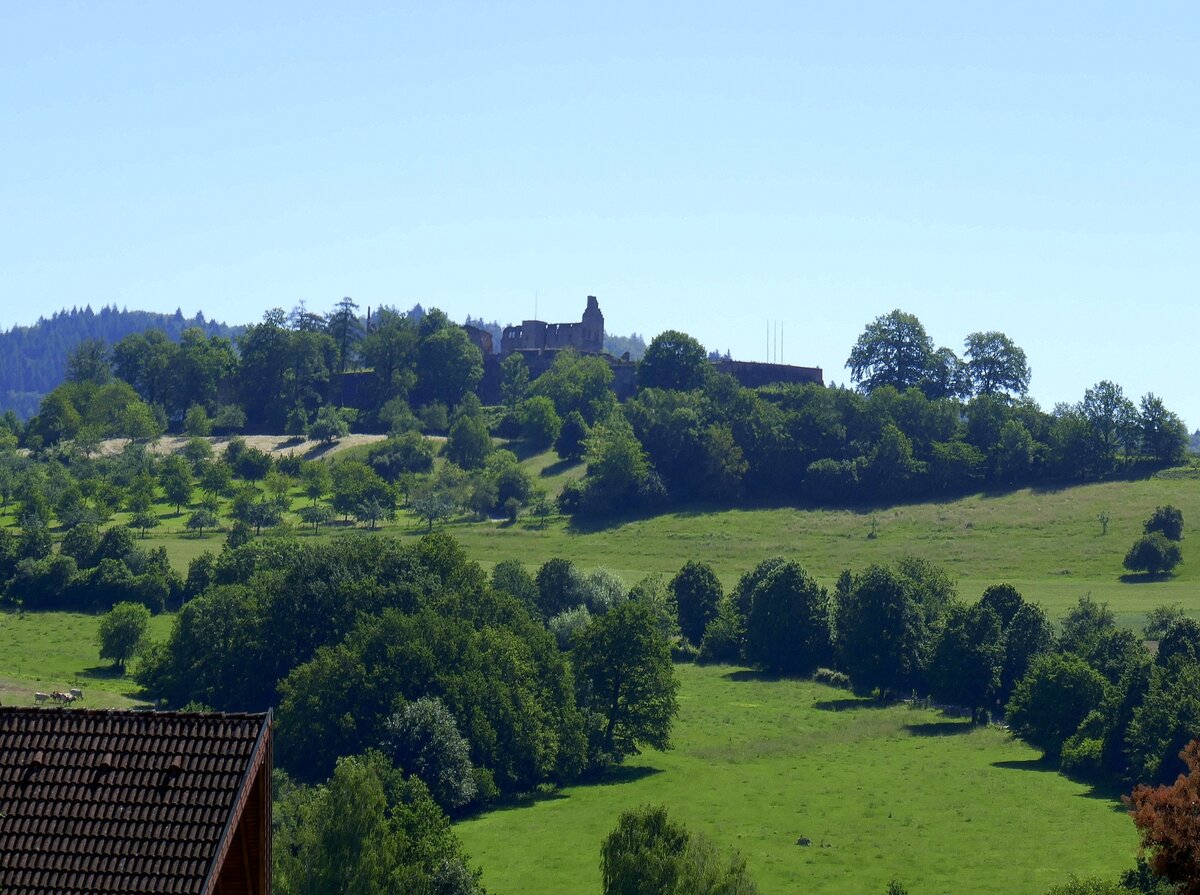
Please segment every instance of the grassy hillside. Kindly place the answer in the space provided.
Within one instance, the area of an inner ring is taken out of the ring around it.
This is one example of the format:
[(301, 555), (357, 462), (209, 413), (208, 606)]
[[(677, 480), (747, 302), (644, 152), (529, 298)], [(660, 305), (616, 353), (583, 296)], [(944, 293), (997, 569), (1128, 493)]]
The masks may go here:
[[(1113, 876), (1134, 862), (1135, 830), (1114, 796), (1068, 780), (1040, 764), (1036, 753), (997, 728), (975, 729), (929, 711), (859, 702), (843, 692), (807, 682), (765, 680), (751, 673), (724, 667), (676, 666), (682, 683), (673, 751), (644, 753), (618, 772), (611, 783), (568, 788), (531, 803), (492, 812), (456, 825), (470, 856), (484, 868), (484, 883), (494, 895), (599, 892), (599, 846), (623, 809), (643, 804), (663, 804), (691, 829), (705, 832), (723, 847), (741, 851), (764, 895), (811, 891), (825, 895), (882, 893), (893, 877), (913, 892), (1040, 894), (1072, 874)], [(810, 838), (811, 847), (796, 845), (799, 837)]]
[[(978, 494), (952, 501), (895, 506), (870, 513), (845, 510), (812, 510), (781, 507), (705, 511), (696, 509), (593, 527), (554, 517), (543, 527), (533, 518), (511, 524), (460, 519), (445, 526), (485, 567), (515, 557), (533, 568), (555, 555), (568, 557), (583, 567), (608, 566), (631, 583), (649, 573), (672, 574), (690, 558), (712, 563), (727, 588), (759, 559), (776, 554), (792, 555), (829, 586), (843, 568), (857, 569), (910, 553), (941, 563), (952, 572), (964, 597), (976, 597), (988, 584), (1009, 580), (1056, 617), (1085, 593), (1112, 604), (1123, 624), (1138, 626), (1147, 610), (1162, 603), (1180, 603), (1200, 618), (1200, 555), (1192, 557), (1193, 543), (1200, 544), (1200, 474), (1194, 468), (1135, 482), (1113, 482), (1052, 490), (1027, 489), (996, 495)], [(1170, 503), (1182, 508), (1187, 525), (1183, 564), (1170, 581), (1123, 582), (1122, 558), (1154, 506)], [(219, 534), (199, 539), (182, 534), (183, 519), (164, 506), (162, 527), (151, 532), (148, 545), (165, 544), (179, 569), (205, 549), (220, 549)], [(555, 463), (553, 455), (541, 454), (522, 461), (552, 494), (565, 480), (582, 474), (582, 467)], [(381, 530), (404, 537), (418, 537), (426, 526), (404, 513)], [(1106, 536), (1097, 518), (1103, 511), (1111, 516)], [(337, 526), (319, 535), (328, 538)]]

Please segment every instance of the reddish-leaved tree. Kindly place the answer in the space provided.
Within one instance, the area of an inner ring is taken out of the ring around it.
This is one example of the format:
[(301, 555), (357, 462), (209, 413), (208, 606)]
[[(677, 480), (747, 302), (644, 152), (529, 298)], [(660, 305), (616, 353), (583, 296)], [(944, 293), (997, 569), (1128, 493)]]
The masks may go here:
[(1159, 875), (1176, 884), (1180, 895), (1200, 895), (1200, 740), (1193, 740), (1180, 754), (1190, 771), (1179, 777), (1173, 785), (1156, 787), (1138, 785), (1127, 801), (1131, 815), (1141, 834), (1141, 846), (1149, 855), (1151, 868)]

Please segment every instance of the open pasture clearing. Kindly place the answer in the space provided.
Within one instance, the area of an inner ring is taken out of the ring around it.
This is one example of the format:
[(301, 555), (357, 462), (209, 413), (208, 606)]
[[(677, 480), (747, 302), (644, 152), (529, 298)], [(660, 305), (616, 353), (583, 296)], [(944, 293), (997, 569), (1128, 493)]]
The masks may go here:
[[(128, 707), (136, 703), (137, 686), (130, 675), (117, 676), (106, 661), (99, 658), (96, 636), (101, 616), (70, 612), (6, 612), (0, 613), (0, 702), (6, 705), (32, 705), (34, 691), (48, 692), (78, 687), (84, 691), (86, 699), (78, 705), (89, 708)], [(170, 613), (152, 617), (149, 635), (153, 641), (166, 639), (174, 617)]]
[[(544, 528), (533, 517), (515, 523), (456, 521), (444, 526), (485, 568), (514, 557), (533, 569), (552, 557), (570, 557), (580, 568), (609, 567), (631, 584), (650, 572), (671, 576), (689, 559), (711, 563), (727, 589), (759, 560), (779, 553), (796, 559), (828, 587), (843, 569), (857, 570), (911, 553), (943, 565), (957, 581), (962, 597), (974, 600), (987, 585), (1007, 580), (1057, 619), (1084, 593), (1111, 604), (1122, 624), (1137, 628), (1151, 607), (1176, 602), (1200, 618), (1200, 555), (1189, 558), (1200, 546), (1200, 480), (1192, 475), (1164, 475), (1141, 481), (1103, 483), (1051, 490), (1026, 489), (994, 495), (979, 494), (941, 503), (905, 504), (869, 511), (768, 507), (737, 509), (693, 509), (595, 526), (551, 516)], [(1171, 503), (1182, 509), (1187, 527), (1183, 562), (1174, 577), (1163, 581), (1123, 582), (1122, 558), (1155, 506)], [(165, 545), (179, 570), (203, 550), (219, 550), (223, 535), (198, 538), (181, 535), (182, 518), (165, 519), (143, 544)], [(548, 453), (525, 460), (536, 475), (545, 470), (556, 483), (582, 470), (557, 467)], [(381, 531), (407, 538), (419, 537), (427, 527), (405, 512), (395, 522), (381, 526)], [(1103, 512), (1111, 517), (1106, 535), (1097, 517)], [(323, 538), (349, 528), (332, 526), (317, 536)]]
[[(484, 884), (496, 895), (600, 892), (599, 848), (622, 810), (644, 804), (665, 804), (673, 817), (745, 857), (763, 895), (810, 891), (825, 895), (883, 893), (893, 877), (914, 893), (1004, 893), (1038, 895), (1074, 874), (1112, 877), (1133, 864), (1137, 841), (1133, 826), (1112, 794), (1066, 779), (1040, 763), (1036, 752), (997, 728), (975, 729), (931, 711), (861, 702), (841, 691), (804, 681), (770, 680), (737, 668), (679, 665), (680, 711), (673, 734), (674, 750), (634, 757), (605, 783), (571, 787), (461, 822), (455, 826), (473, 860), (484, 868)], [(812, 840), (808, 847), (795, 844), (801, 836)]]

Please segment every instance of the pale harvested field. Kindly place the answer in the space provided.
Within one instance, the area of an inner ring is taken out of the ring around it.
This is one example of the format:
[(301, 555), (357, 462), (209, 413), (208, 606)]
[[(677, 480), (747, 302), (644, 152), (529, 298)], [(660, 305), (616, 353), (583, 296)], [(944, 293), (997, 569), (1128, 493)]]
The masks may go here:
[[(278, 456), (293, 454), (306, 457), (329, 456), (354, 447), (384, 440), (387, 436), (380, 434), (352, 434), (327, 445), (315, 440), (299, 440), (288, 436), (272, 435), (216, 436), (206, 438), (213, 446), (216, 452), (221, 452), (233, 437), (241, 437), (249, 446), (270, 454)], [(165, 436), (149, 443), (149, 448), (152, 452), (165, 455), (181, 450), (189, 440), (190, 436)], [(103, 440), (99, 451), (106, 456), (120, 453), (131, 440), (126, 438)]]

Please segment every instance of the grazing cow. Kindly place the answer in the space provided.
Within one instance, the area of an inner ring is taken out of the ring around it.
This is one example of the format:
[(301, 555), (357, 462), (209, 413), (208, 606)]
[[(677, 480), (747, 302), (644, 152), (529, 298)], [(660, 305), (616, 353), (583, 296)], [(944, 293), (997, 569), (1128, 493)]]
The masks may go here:
[(50, 696), (46, 693), (38, 691), (34, 695), (35, 701), (40, 704), (46, 702), (49, 697)]
[(71, 695), (74, 699), (79, 700), (83, 700), (83, 691), (78, 688), (71, 688), (69, 691), (69, 695)]

